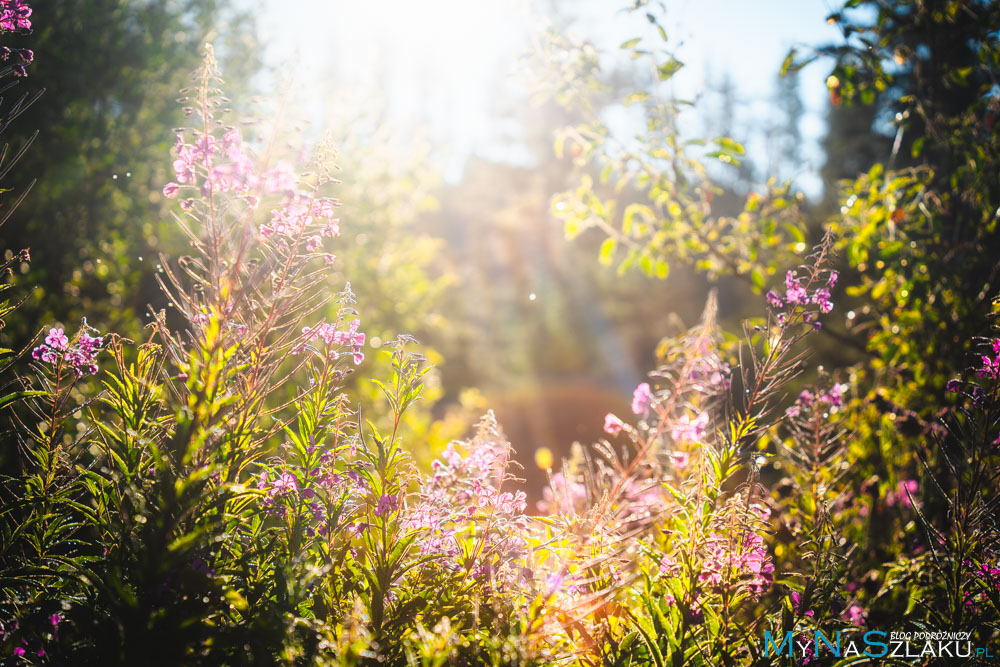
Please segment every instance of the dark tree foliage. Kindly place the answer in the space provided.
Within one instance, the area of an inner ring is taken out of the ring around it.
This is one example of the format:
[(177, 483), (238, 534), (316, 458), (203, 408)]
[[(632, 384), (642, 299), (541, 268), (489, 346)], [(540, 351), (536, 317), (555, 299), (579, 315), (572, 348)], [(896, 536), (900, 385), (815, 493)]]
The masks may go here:
[(29, 278), (38, 287), (18, 322), (12, 322), (8, 341), (20, 346), (36, 331), (27, 329), (28, 322), (52, 321), (77, 322), (85, 313), (91, 322), (132, 334), (151, 299), (161, 306), (153, 278), (159, 252), (169, 248), (174, 238), (159, 193), (168, 165), (161, 159), (174, 139), (171, 129), (182, 123), (175, 92), (188, 83), (189, 74), (199, 62), (203, 42), (216, 41), (222, 53), (240, 53), (225, 64), (231, 90), (239, 92), (254, 66), (253, 30), (249, 15), (236, 11), (227, 0), (41, 0), (34, 4), (35, 33), (21, 40), (38, 54), (31, 73), (32, 86), (47, 90), (30, 111), (8, 129), (7, 139), (15, 150), (39, 129), (38, 137), (7, 182), (17, 193), (36, 180), (35, 188), (0, 234), (0, 248), (14, 251), (30, 246), (34, 261)]
[[(928, 346), (883, 345), (882, 361), (906, 383), (933, 390), (923, 397), (939, 396), (950, 370), (964, 365), (973, 335), (981, 332), (991, 307), (989, 285), (995, 285), (1000, 238), (996, 233), (996, 212), (1000, 199), (1000, 186), (995, 180), (1000, 154), (994, 122), (998, 109), (997, 84), (1000, 60), (995, 37), (1000, 26), (1000, 7), (995, 2), (947, 0), (887, 2), (853, 0), (830, 18), (842, 27), (846, 42), (819, 50), (836, 61), (828, 83), (832, 109), (826, 177), (857, 178), (859, 169), (871, 170), (842, 192), (837, 226), (844, 236), (847, 260), (862, 274), (857, 295), (868, 295), (873, 303), (856, 322), (867, 331), (873, 349), (891, 338), (926, 341)], [(845, 145), (840, 139), (853, 134), (857, 140)], [(869, 150), (857, 150), (858, 141), (868, 142)]]

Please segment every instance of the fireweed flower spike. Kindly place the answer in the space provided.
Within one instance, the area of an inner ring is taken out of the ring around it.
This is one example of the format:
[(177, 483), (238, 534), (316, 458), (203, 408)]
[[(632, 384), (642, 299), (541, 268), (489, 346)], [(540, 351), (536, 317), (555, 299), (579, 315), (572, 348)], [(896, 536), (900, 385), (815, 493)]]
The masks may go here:
[(46, 336), (43, 344), (36, 347), (32, 350), (32, 357), (36, 360), (58, 367), (68, 368), (74, 372), (77, 378), (96, 374), (98, 370), (96, 358), (103, 345), (103, 338), (91, 336), (86, 330), (81, 330), (72, 341), (65, 334), (62, 328), (51, 328)]
[(337, 325), (323, 322), (311, 327), (302, 327), (303, 343), (297, 348), (297, 352), (301, 352), (306, 343), (321, 340), (326, 344), (326, 356), (332, 360), (338, 359), (341, 355), (349, 353), (355, 365), (359, 364), (365, 359), (362, 351), (365, 341), (365, 334), (357, 332), (361, 321), (353, 319), (348, 325), (347, 330), (338, 330)]
[(836, 284), (839, 274), (835, 271), (828, 271), (823, 286), (813, 287), (815, 283), (806, 276), (799, 276), (798, 271), (788, 270), (785, 277), (785, 292), (783, 296), (774, 290), (770, 290), (766, 293), (765, 298), (769, 306), (776, 311), (788, 307), (815, 305), (822, 314), (830, 313), (833, 309), (834, 305), (832, 301), (830, 290)]

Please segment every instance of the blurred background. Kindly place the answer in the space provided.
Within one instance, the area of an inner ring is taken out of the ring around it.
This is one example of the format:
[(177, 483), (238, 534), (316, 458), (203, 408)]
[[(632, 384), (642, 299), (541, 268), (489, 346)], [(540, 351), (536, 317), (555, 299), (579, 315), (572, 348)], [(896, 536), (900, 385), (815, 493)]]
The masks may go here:
[[(571, 242), (550, 211), (551, 196), (580, 182), (572, 155), (561, 157), (552, 149), (555, 132), (579, 119), (538, 95), (538, 47), (550, 28), (591, 40), (610, 72), (604, 117), (626, 129), (634, 121), (612, 91), (647, 75), (634, 62), (614, 62), (618, 45), (642, 28), (642, 14), (613, 13), (620, 4), (609, 0), (448, 0), (356, 2), (345, 0), (75, 0), (34, 0), (35, 33), (18, 39), (37, 56), (22, 89), (46, 92), (6, 133), (13, 151), (39, 133), (5, 184), (17, 192), (31, 191), (0, 232), (0, 245), (9, 254), (30, 246), (32, 259), (19, 283), (37, 286), (4, 333), (6, 347), (26, 346), (43, 323), (88, 324), (142, 341), (150, 307), (165, 307), (154, 280), (161, 252), (173, 257), (185, 251), (160, 188), (168, 179), (174, 130), (185, 122), (177, 97), (200, 60), (201, 44), (212, 41), (219, 55), (234, 115), (254, 115), (285, 99), (288, 136), (308, 141), (331, 135), (339, 149), (341, 226), (332, 291), (351, 281), (371, 348), (366, 364), (381, 364), (376, 348), (400, 332), (415, 335), (436, 367), (423, 408), (407, 425), (418, 460), (433, 455), (449, 438), (462, 437), (485, 409), (493, 408), (522, 460), (530, 491), (541, 487), (545, 462), (566, 455), (572, 442), (598, 439), (606, 411), (627, 412), (631, 391), (653, 366), (657, 342), (696, 323), (709, 291), (716, 288), (728, 330), (748, 314), (759, 314), (760, 297), (733, 280), (711, 281), (678, 264), (664, 281), (635, 271), (621, 276), (596, 260), (602, 235), (585, 233)], [(814, 230), (833, 209), (836, 183), (887, 157), (892, 143), (869, 107), (831, 105), (822, 65), (778, 77), (789, 48), (835, 43), (843, 36), (824, 19), (835, 9), (823, 0), (679, 0), (667, 4), (669, 43), (684, 67), (671, 81), (673, 95), (697, 103), (677, 123), (690, 136), (729, 136), (747, 146), (747, 160), (713, 174), (724, 189), (717, 206), (739, 209), (750, 190), (769, 179), (790, 180), (804, 195), (802, 210)], [(836, 341), (837, 322), (818, 346), (820, 359), (842, 362), (851, 353)]]

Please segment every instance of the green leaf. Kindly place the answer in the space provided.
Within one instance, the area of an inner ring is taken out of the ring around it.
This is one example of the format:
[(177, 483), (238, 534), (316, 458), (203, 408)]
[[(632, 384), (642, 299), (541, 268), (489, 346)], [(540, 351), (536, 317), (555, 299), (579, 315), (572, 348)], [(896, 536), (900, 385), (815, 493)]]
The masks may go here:
[(666, 81), (676, 74), (679, 70), (683, 68), (684, 64), (675, 58), (671, 57), (668, 61), (658, 66), (658, 73), (660, 81)]
[(645, 92), (635, 92), (626, 97), (624, 101), (625, 106), (629, 106), (633, 104), (647, 101), (651, 97), (649, 93)]
[(34, 397), (38, 397), (47, 395), (47, 392), (41, 391), (22, 391), (12, 393), (0, 398), (0, 409), (15, 401), (21, 400), (25, 398)]
[(656, 260), (655, 267), (655, 274), (658, 279), (666, 279), (669, 274), (669, 265), (667, 261), (661, 258)]
[(603, 265), (608, 266), (612, 263), (614, 254), (617, 246), (617, 241), (614, 237), (610, 237), (605, 239), (600, 248), (599, 255), (599, 262)]
[(745, 149), (743, 145), (728, 137), (719, 137), (714, 142), (723, 150), (739, 155), (745, 155)]
[(805, 237), (803, 232), (797, 225), (791, 224), (787, 228), (788, 234), (798, 243), (804, 243)]
[(783, 77), (787, 75), (791, 67), (795, 57), (797, 53), (796, 49), (792, 48), (788, 53), (781, 66), (780, 71), (780, 76)]

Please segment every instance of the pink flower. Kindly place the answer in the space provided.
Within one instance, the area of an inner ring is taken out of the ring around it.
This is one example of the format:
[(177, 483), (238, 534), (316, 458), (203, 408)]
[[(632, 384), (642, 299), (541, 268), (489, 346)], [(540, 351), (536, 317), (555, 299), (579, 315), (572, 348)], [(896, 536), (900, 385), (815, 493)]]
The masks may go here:
[(773, 290), (769, 290), (766, 294), (766, 299), (768, 304), (775, 308), (779, 308), (783, 307), (784, 303), (781, 297), (778, 293)]
[(799, 285), (801, 279), (797, 278), (795, 272), (789, 270), (786, 274), (786, 281), (785, 279), (786, 288), (785, 301), (790, 305), (805, 305), (809, 303), (809, 296), (807, 291)]
[(55, 349), (64, 350), (68, 347), (69, 341), (62, 328), (51, 328), (45, 339), (45, 344)]
[(854, 625), (859, 626), (864, 625), (865, 617), (864, 609), (858, 605), (852, 605), (846, 610), (845, 614), (849, 622)]
[(398, 507), (399, 503), (399, 499), (396, 495), (382, 494), (379, 500), (376, 508), (374, 512), (376, 516), (384, 517), (395, 511)]
[(682, 570), (681, 564), (676, 559), (669, 555), (665, 555), (661, 560), (659, 566), (659, 571), (662, 576), (677, 576)]
[(688, 452), (680, 451), (674, 451), (671, 456), (674, 464), (678, 470), (682, 470), (688, 466), (690, 462), (690, 456)]
[(994, 359), (990, 359), (990, 357), (983, 355), (982, 358), (982, 367), (976, 371), (979, 377), (991, 377), (996, 378), (1000, 377), (1000, 355)]
[(173, 182), (168, 182), (163, 188), (163, 193), (165, 197), (170, 198), (175, 198), (178, 194), (180, 189), (178, 184)]
[(624, 424), (618, 417), (611, 413), (608, 413), (605, 418), (604, 427), (604, 431), (610, 435), (616, 435), (622, 431)]
[(785, 299), (789, 304), (804, 305), (808, 304), (809, 300), (808, 292), (803, 288), (797, 286), (786, 290)]
[(812, 302), (818, 305), (821, 312), (824, 313), (828, 313), (832, 311), (834, 307), (830, 296), (829, 290), (825, 288), (819, 288), (812, 294)]
[(290, 473), (282, 473), (271, 485), (271, 495), (279, 495), (285, 493), (295, 492), (298, 488), (297, 482), (295, 476)]
[(900, 480), (897, 484), (895, 491), (886, 495), (886, 505), (893, 506), (898, 503), (901, 507), (907, 508), (911, 507), (911, 496), (915, 496), (919, 487), (917, 480)]
[(843, 396), (848, 388), (847, 384), (835, 383), (829, 391), (820, 394), (819, 399), (827, 403), (833, 407), (839, 407), (843, 405)]
[[(798, 592), (792, 592), (790, 597), (791, 597), (793, 609), (796, 613), (802, 613), (801, 597)], [(813, 617), (816, 613), (812, 610), (806, 610), (803, 614), (808, 617)]]
[(323, 340), (327, 346), (327, 356), (331, 359), (338, 359), (346, 346), (351, 353), (355, 364), (360, 364), (364, 358), (362, 350), (366, 338), (364, 333), (358, 333), (360, 320), (356, 319), (350, 322), (346, 331), (336, 329), (336, 325), (322, 322), (312, 327), (303, 327), (304, 340), (302, 344), (293, 351), (298, 354), (305, 349), (305, 344), (318, 338)]
[(708, 424), (709, 416), (707, 412), (703, 411), (696, 418), (692, 419), (689, 414), (684, 414), (674, 425), (671, 429), (671, 436), (675, 443), (688, 443), (700, 441), (703, 437)]
[(190, 161), (182, 158), (178, 158), (173, 163), (173, 167), (177, 181), (181, 183), (193, 183), (195, 180), (195, 173), (193, 163)]
[(652, 395), (650, 385), (644, 382), (639, 385), (634, 389), (631, 407), (634, 414), (639, 415), (645, 414), (648, 410), (652, 401)]

